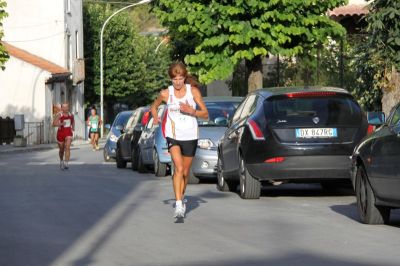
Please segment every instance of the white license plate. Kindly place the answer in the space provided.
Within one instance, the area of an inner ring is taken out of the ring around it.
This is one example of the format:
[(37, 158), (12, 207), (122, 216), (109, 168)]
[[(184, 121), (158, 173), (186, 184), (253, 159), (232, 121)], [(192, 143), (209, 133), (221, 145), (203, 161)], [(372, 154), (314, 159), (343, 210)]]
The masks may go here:
[(337, 128), (304, 128), (302, 129), (296, 129), (296, 138), (335, 138), (338, 136), (337, 133)]

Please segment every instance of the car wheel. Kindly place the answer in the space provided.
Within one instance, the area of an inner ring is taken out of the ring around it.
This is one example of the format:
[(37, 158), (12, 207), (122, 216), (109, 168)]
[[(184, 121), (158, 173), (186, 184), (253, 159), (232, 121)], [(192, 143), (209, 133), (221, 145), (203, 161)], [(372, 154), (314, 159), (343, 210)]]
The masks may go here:
[(246, 199), (257, 199), (260, 197), (261, 191), (261, 184), (258, 180), (251, 176), (247, 169), (243, 158), (240, 155), (239, 162), (239, 166), (240, 188), (240, 194), (241, 198)]
[(142, 155), (142, 153), (139, 147), (138, 152), (138, 172), (141, 173), (146, 173), (147, 171), (146, 165), (143, 162)]
[(193, 174), (192, 169), (190, 169), (189, 171), (189, 175), (188, 179), (189, 177), (188, 183), (191, 184), (198, 184), (200, 183), (200, 179), (194, 175), (194, 172)]
[(137, 148), (133, 147), (135, 148), (132, 148), (131, 155), (131, 167), (133, 171), (134, 171), (138, 170), (138, 163)]
[(154, 170), (155, 175), (158, 177), (165, 177), (167, 172), (167, 164), (162, 163), (160, 162), (158, 154), (156, 150), (154, 148), (153, 152)]
[(127, 162), (124, 160), (123, 159), (121, 155), (120, 149), (117, 146), (116, 153), (116, 162), (117, 168), (126, 168)]
[(217, 172), (217, 189), (220, 191), (235, 191), (237, 187), (237, 182), (224, 180), (226, 179), (224, 178), (223, 173), (223, 167), (221, 158), (218, 155)]
[(375, 196), (371, 186), (369, 182), (367, 174), (363, 166), (359, 166), (357, 169), (356, 182), (355, 188), (357, 201), (357, 206), (360, 217), (362, 223), (369, 224), (383, 224), (388, 222), (390, 217), (390, 208), (385, 206), (379, 206), (375, 205)]
[(105, 162), (110, 162), (111, 160), (111, 158), (108, 154), (106, 150), (107, 149), (103, 149), (103, 157)]

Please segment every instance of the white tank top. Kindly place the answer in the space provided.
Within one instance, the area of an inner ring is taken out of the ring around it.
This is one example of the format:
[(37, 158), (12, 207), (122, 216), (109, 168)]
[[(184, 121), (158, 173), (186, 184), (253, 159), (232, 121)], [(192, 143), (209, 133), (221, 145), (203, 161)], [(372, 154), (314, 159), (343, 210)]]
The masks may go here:
[(196, 103), (194, 100), (191, 90), (191, 86), (188, 84), (186, 84), (186, 93), (184, 97), (180, 98), (175, 97), (174, 88), (173, 86), (168, 86), (169, 94), (167, 105), (167, 111), (165, 125), (165, 136), (177, 140), (194, 140), (198, 139), (198, 127), (197, 118), (190, 115), (186, 114), (180, 112), (180, 107), (179, 103), (186, 103), (186, 101), (196, 110)]

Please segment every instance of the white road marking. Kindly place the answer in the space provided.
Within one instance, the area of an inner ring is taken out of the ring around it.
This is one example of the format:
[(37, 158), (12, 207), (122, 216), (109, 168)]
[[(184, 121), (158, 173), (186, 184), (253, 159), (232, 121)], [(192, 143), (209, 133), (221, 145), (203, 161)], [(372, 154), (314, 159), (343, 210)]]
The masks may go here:
[(8, 162), (0, 162), (0, 166), (4, 166), (8, 164)]
[[(60, 163), (58, 162), (28, 162), (27, 165), (33, 165), (35, 166), (40, 165), (38, 166), (43, 165), (57, 165)], [(72, 165), (83, 165), (87, 163), (83, 162), (75, 161), (71, 161), (67, 164)]]
[(50, 163), (47, 162), (28, 162), (27, 165), (46, 165)]
[(115, 164), (115, 162), (102, 162), (103, 165), (108, 165)]
[(71, 161), (67, 164), (72, 165), (81, 165), (85, 164), (85, 162)]

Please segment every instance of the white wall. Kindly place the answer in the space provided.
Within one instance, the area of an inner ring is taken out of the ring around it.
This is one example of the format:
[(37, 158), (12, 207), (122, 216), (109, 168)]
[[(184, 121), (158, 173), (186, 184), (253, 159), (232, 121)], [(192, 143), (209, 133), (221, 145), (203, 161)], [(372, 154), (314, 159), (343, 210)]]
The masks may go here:
[[(3, 40), (17, 47), (48, 60), (73, 72), (73, 60), (76, 58), (83, 58), (83, 32), (82, 9), (82, 0), (9, 0), (6, 9), (9, 15), (4, 21), (4, 29), (5, 35)], [(69, 88), (68, 92), (72, 97), (71, 110), (74, 114), (76, 119), (76, 132), (78, 137), (84, 137), (84, 112), (83, 108), (84, 98), (84, 83), (79, 84), (79, 85)], [(35, 106), (35, 111), (42, 120), (49, 111), (45, 104), (46, 98), (52, 95), (51, 91), (51, 87), (48, 87), (49, 93), (45, 95), (45, 85), (44, 80), (41, 84), (43, 94), (29, 93), (36, 89), (27, 79), (24, 84), (25, 93), (26, 97), (34, 97), (25, 101), (41, 102), (42, 106)], [(24, 72), (17, 67), (8, 67), (4, 73), (0, 72), (0, 91), (3, 91), (3, 79), (7, 77), (7, 83), (14, 83), (9, 80), (21, 78), (25, 79)], [(0, 103), (0, 110), (4, 111), (12, 100), (13, 95), (1, 96)], [(26, 103), (18, 101), (14, 104), (20, 108), (25, 108)], [(70, 2), (70, 10), (66, 10), (68, 1)], [(42, 110), (39, 115), (37, 108)], [(30, 67), (24, 67), (24, 71)], [(46, 100), (52, 102), (52, 98)], [(70, 35), (70, 45), (68, 42)]]
[[(72, 60), (79, 58), (83, 58), (83, 29), (82, 0), (70, 0), (70, 12), (68, 12), (67, 7), (67, 0), (64, 1), (66, 11), (65, 16), (65, 20), (67, 27), (67, 31), (71, 37), (71, 43), (72, 47), (71, 52)], [(76, 126), (75, 130), (77, 137), (84, 138), (85, 136), (85, 127), (84, 106), (83, 108), (84, 100), (84, 84), (80, 83), (72, 88), (71, 94), (73, 103), (70, 110), (74, 113), (76, 122)], [(66, 48), (68, 49), (68, 42), (66, 42)], [(73, 72), (73, 68), (70, 68), (71, 72)]]
[(225, 81), (217, 80), (207, 85), (207, 96), (232, 96), (232, 92), (229, 88)]
[(35, 54), (61, 66), (65, 66), (65, 26), (63, 0), (13, 0), (7, 2), (6, 10), (9, 16), (4, 20), (4, 29), (5, 35), (3, 40), (15, 46)]
[(17, 58), (11, 57), (6, 64), (6, 71), (0, 71), (0, 116), (4, 117), (7, 116), (14, 117), (15, 114), (25, 114), (25, 120), (29, 122), (36, 122), (43, 121), (46, 115), (46, 101), (45, 96), (46, 90), (45, 81), (50, 76), (49, 73), (44, 71)]

